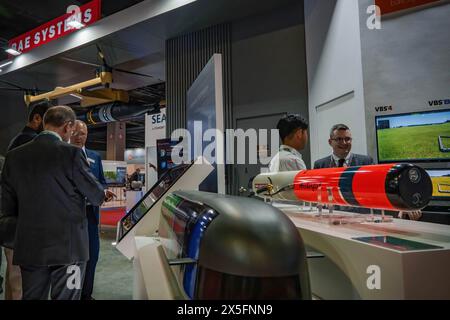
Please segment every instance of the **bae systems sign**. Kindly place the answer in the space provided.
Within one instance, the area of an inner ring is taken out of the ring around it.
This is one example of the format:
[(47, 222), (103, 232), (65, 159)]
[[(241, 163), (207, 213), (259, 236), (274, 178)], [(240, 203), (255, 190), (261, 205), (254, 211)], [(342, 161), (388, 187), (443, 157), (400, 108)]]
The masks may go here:
[(32, 30), (13, 39), (8, 42), (8, 46), (13, 49), (22, 53), (27, 52), (35, 48), (74, 32), (80, 28), (92, 24), (101, 18), (101, 0), (94, 0), (79, 7), (75, 5), (69, 6), (66, 14), (44, 24)]

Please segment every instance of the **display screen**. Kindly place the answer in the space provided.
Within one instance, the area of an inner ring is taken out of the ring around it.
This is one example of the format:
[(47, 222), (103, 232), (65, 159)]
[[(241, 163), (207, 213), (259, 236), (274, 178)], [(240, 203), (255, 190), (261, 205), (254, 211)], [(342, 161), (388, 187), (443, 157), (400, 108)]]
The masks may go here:
[(450, 201), (450, 169), (426, 169), (427, 172), (431, 178), (433, 186), (433, 193), (432, 195), (434, 200), (445, 200)]
[(192, 227), (192, 224), (200, 213), (204, 210), (203, 206), (197, 203), (193, 203), (186, 201), (179, 197), (173, 194), (167, 196), (162, 205), (160, 226), (158, 232), (165, 252), (168, 259), (182, 258), (187, 256), (187, 243), (186, 238), (189, 234), (188, 225)]
[(117, 167), (116, 166), (115, 171), (104, 171), (104, 175), (107, 185), (112, 186), (120, 186), (125, 185), (126, 181), (126, 172), (127, 168), (125, 167)]
[[(169, 138), (165, 139), (161, 139), (157, 140), (157, 167), (158, 177), (161, 177), (168, 170), (176, 166), (176, 165), (172, 160), (172, 154), (174, 147), (182, 141), (173, 141)], [(182, 151), (179, 155), (180, 158), (183, 157)]]
[(364, 237), (352, 238), (355, 240), (375, 245), (381, 247), (387, 248), (399, 251), (415, 251), (420, 250), (439, 249), (443, 249), (442, 247), (431, 245), (425, 243), (403, 239), (395, 237), (389, 236), (375, 236), (371, 237)]
[(179, 165), (179, 166), (172, 168), (166, 172), (150, 190), (144, 195), (142, 199), (138, 201), (134, 207), (121, 219), (120, 224), (119, 237), (119, 241), (125, 236), (127, 232), (131, 230), (138, 222), (153, 206), (175, 183), (187, 170), (191, 165)]
[(376, 116), (376, 126), (378, 159), (379, 163), (399, 162), (403, 161), (414, 162), (445, 161), (450, 161), (450, 110), (440, 110), (436, 111), (420, 112), (386, 116)]

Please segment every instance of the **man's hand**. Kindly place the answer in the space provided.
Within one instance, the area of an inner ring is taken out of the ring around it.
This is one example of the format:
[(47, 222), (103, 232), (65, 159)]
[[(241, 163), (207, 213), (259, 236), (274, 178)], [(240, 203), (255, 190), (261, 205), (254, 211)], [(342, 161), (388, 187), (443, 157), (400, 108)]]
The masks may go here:
[(105, 190), (105, 202), (107, 202), (111, 201), (114, 197), (117, 198), (117, 195), (112, 192), (109, 190)]
[(422, 217), (422, 213), (421, 210), (416, 210), (418, 211), (400, 211), (398, 216), (400, 219), (404, 219), (404, 217), (406, 214), (409, 218), (409, 220), (418, 220)]

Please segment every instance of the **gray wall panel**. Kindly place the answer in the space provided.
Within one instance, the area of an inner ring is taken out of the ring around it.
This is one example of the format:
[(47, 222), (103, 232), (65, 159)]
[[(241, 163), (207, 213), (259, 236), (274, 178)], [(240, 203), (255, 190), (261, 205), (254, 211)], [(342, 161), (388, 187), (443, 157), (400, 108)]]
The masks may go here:
[[(218, 53), (222, 54), (223, 64), (223, 76), (224, 112), (225, 128), (233, 128), (231, 99), (231, 65), (230, 24), (222, 24), (199, 30), (199, 31), (168, 40), (166, 43), (166, 65), (167, 75), (166, 79), (167, 111), (167, 136), (170, 136), (173, 131), (180, 128), (186, 128), (186, 95), (187, 91), (203, 68), (214, 53)], [(227, 193), (231, 193), (232, 179), (229, 166), (227, 166), (226, 173), (226, 179)]]
[[(371, 30), (367, 28), (366, 23), (368, 16), (365, 9), (373, 2), (369, 0), (361, 0), (360, 5), (360, 22), (364, 87), (368, 149), (371, 156), (377, 157), (375, 116), (441, 109), (449, 109), (450, 105), (430, 106), (428, 101), (450, 99), (450, 44), (449, 40), (450, 20), (450, 4), (444, 2), (440, 5), (428, 7), (419, 7), (412, 10), (401, 11), (397, 14), (392, 16), (382, 16), (380, 30)], [(450, 162), (436, 164), (428, 163), (421, 164), (427, 167), (450, 167)], [(377, 112), (375, 108), (381, 106), (391, 106), (392, 110)]]
[[(255, 129), (269, 126), (275, 129), (276, 123), (259, 123), (257, 119), (273, 118), (273, 114), (292, 113), (300, 113), (308, 119), (308, 104), (303, 5), (303, 1), (282, 7), (263, 14), (251, 16), (168, 40), (166, 48), (167, 92), (167, 134), (178, 128), (186, 128), (186, 92), (213, 53), (222, 53), (223, 67), (224, 116), (226, 128), (235, 128), (239, 119), (255, 117)], [(236, 194), (239, 185), (246, 185), (247, 176), (237, 182), (237, 165), (227, 165), (226, 174), (227, 193)], [(310, 166), (310, 145), (302, 152), (306, 163)]]

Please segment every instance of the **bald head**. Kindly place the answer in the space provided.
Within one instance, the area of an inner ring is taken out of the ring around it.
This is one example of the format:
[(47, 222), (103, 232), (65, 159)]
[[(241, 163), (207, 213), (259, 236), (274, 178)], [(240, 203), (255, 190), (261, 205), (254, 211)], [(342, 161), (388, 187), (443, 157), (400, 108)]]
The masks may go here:
[(73, 132), (72, 136), (70, 140), (70, 143), (79, 147), (82, 148), (84, 147), (87, 139), (88, 131), (87, 125), (82, 121), (80, 120), (76, 120), (75, 123)]

